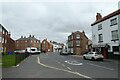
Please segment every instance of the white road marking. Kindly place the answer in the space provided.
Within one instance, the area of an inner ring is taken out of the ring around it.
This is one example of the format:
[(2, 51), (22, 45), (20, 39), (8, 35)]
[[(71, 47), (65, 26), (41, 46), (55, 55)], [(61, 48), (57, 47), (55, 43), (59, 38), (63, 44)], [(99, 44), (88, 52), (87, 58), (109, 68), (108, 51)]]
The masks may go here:
[(19, 64), (15, 66), (11, 66), (14, 67), (19, 67), (21, 65)]
[(72, 65), (82, 65), (84, 64), (76, 61), (69, 60), (66, 60), (65, 62)]
[(62, 64), (60, 62), (57, 63)]
[(44, 64), (40, 62), (39, 55), (37, 58), (37, 63), (45, 67), (53, 69), (62, 71), (66, 72), (77, 75), (82, 77), (91, 79), (92, 80), (96, 80), (88, 76), (81, 74), (77, 72), (73, 72), (68, 70), (56, 68), (56, 67), (49, 66)]
[(62, 63), (61, 65), (65, 67), (64, 63), (63, 65)]
[(71, 68), (67, 67), (69, 70), (73, 70)]
[(98, 67), (110, 70), (114, 70), (114, 69), (102, 66), (90, 63), (87, 63), (87, 64)]

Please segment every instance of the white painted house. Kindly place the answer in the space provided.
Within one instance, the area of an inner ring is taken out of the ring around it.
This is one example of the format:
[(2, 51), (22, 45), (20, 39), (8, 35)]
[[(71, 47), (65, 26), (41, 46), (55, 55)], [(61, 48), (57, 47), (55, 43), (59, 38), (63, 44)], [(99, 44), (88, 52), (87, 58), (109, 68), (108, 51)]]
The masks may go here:
[(119, 43), (120, 39), (120, 24), (119, 26), (120, 20), (120, 9), (117, 10), (111, 13), (104, 17), (101, 17), (103, 16), (99, 13), (98, 12), (96, 16), (96, 20), (95, 22), (91, 24), (92, 28), (92, 35), (93, 49), (96, 50), (103, 52), (104, 55), (106, 53), (104, 53), (106, 50), (106, 48), (108, 52), (112, 52), (114, 54), (120, 54), (119, 50), (120, 42)]
[(52, 42), (51, 40), (51, 44), (53, 45), (53, 52), (60, 52), (63, 48), (63, 44), (62, 43), (58, 43), (54, 41)]

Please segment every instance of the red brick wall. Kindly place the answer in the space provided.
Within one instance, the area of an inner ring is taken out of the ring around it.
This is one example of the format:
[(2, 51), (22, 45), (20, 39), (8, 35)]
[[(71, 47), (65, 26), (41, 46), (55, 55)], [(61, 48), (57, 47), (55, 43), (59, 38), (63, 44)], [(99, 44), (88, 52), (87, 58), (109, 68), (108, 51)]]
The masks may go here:
[[(73, 48), (73, 53), (79, 55), (84, 54), (82, 53), (87, 52), (86, 45), (88, 45), (88, 39), (85, 34), (84, 32), (80, 32), (78, 31), (73, 33), (69, 36), (73, 36), (73, 39), (68, 40), (68, 42), (73, 41), (73, 46), (71, 47), (68, 46), (68, 48)], [(80, 42), (80, 46), (76, 46), (76, 40), (79, 40)], [(78, 33), (80, 35), (80, 39), (77, 39), (76, 36)]]
[(15, 42), (12, 38), (8, 36), (7, 40), (6, 49), (7, 53), (9, 51), (13, 52), (15, 49)]
[(44, 39), (41, 44), (42, 50), (42, 51), (49, 52), (53, 52), (53, 45), (51, 44), (49, 44), (51, 43), (46, 40), (48, 39)]
[(35, 47), (39, 49), (40, 47), (40, 41), (38, 40), (32, 40), (32, 43), (31, 40), (16, 40), (16, 49), (21, 50), (23, 50), (27, 48), (28, 47)]

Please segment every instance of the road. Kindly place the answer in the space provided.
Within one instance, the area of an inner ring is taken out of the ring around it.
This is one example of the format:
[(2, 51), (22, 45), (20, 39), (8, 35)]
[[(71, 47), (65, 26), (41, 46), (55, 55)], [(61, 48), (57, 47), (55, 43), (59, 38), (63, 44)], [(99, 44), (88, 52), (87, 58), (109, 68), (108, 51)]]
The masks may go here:
[(95, 80), (97, 78), (118, 78), (118, 64), (120, 64), (116, 61), (111, 61), (107, 60), (101, 61), (95, 61), (85, 60), (81, 57), (80, 56), (68, 55), (59, 55), (59, 53), (42, 53), (39, 55), (32, 55), (27, 58), (23, 61), (21, 62), (19, 66), (10, 68), (3, 68), (2, 77), (5, 78), (85, 78), (91, 80)]

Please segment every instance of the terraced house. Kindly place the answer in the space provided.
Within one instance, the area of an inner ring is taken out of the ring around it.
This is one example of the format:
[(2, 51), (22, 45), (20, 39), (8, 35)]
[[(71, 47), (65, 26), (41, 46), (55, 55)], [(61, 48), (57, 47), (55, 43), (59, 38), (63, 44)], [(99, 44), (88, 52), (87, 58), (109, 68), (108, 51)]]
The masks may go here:
[(11, 34), (0, 24), (0, 53), (6, 53), (10, 51), (11, 52), (13, 52), (15, 49), (15, 41), (11, 38)]
[(41, 44), (42, 49), (40, 50), (45, 53), (48, 52), (53, 52), (53, 46), (52, 42), (47, 40), (48, 39), (44, 39)]
[(92, 28), (92, 35), (93, 49), (94, 51), (98, 50), (96, 51), (101, 51), (104, 56), (104, 58), (106, 58), (110, 57), (110, 55), (114, 56), (115, 55), (120, 55), (120, 51), (119, 53), (120, 49), (120, 9), (117, 10), (103, 17), (102, 16), (100, 13), (97, 13), (96, 17), (96, 21), (95, 22), (91, 24)]
[(29, 37), (27, 37), (23, 36), (25, 37), (21, 36), (21, 38), (17, 39), (16, 42), (16, 50), (24, 50), (28, 47), (35, 47), (39, 49), (40, 51), (41, 45), (40, 40), (36, 39), (34, 35), (33, 36), (29, 35)]

